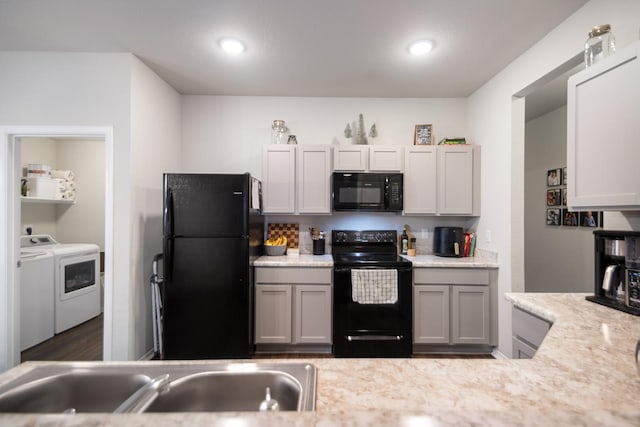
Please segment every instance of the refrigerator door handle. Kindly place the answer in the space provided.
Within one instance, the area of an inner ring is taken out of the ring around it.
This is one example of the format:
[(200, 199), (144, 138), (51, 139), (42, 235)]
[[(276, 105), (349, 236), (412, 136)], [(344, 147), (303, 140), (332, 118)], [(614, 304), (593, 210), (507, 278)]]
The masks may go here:
[(165, 220), (164, 227), (165, 227), (164, 232), (165, 243), (164, 252), (165, 265), (164, 274), (167, 279), (171, 279), (172, 275), (172, 268), (173, 256), (172, 252), (173, 238), (173, 196), (171, 190), (168, 190), (166, 200), (164, 216)]
[(165, 228), (164, 233), (165, 237), (173, 237), (173, 195), (170, 189), (169, 191), (168, 189), (165, 207)]

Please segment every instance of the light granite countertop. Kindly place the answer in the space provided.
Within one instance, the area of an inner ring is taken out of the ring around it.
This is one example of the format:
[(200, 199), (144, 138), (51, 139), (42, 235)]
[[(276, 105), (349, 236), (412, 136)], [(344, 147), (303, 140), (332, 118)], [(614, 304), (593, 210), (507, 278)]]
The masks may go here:
[(431, 267), (440, 268), (444, 267), (449, 268), (498, 268), (498, 263), (490, 259), (479, 257), (463, 257), (459, 258), (453, 257), (441, 257), (433, 255), (417, 255), (412, 257), (403, 255), (403, 257), (411, 261), (414, 267)]
[[(412, 257), (402, 256), (411, 261), (414, 267), (432, 267), (439, 268), (443, 267), (452, 268), (498, 268), (498, 263), (490, 258), (484, 257), (465, 257), (461, 258), (449, 257), (441, 257), (433, 255), (419, 255)], [(254, 267), (333, 267), (333, 260), (332, 255), (328, 254), (324, 255), (318, 255), (300, 254), (293, 252), (283, 256), (262, 256), (253, 262)]]
[[(640, 378), (634, 362), (635, 343), (640, 336), (640, 318), (585, 301), (584, 294), (513, 294), (505, 295), (513, 303), (554, 322), (533, 360), (443, 359), (343, 359), (321, 358), (299, 360), (316, 364), (318, 371), (316, 412), (310, 413), (221, 413), (125, 415), (0, 415), (0, 426), (33, 425), (61, 426), (100, 425), (123, 427), (147, 425), (171, 426), (186, 425), (241, 426), (256, 425), (337, 426), (342, 425), (365, 426), (371, 425), (430, 426), (448, 425), (537, 426), (640, 426), (640, 408), (637, 398), (640, 394)], [(0, 376), (1, 383), (40, 364), (28, 362)], [(280, 359), (266, 362), (292, 362)]]
[(262, 256), (253, 262), (254, 267), (333, 267), (333, 259), (331, 254), (321, 255), (299, 254), (295, 251), (291, 251), (287, 255), (279, 256)]

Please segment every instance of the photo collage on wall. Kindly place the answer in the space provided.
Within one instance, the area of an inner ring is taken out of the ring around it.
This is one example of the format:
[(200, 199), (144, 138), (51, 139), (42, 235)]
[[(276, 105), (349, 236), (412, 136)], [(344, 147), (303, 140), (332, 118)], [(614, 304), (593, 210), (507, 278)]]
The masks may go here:
[(547, 170), (546, 211), (546, 225), (553, 226), (579, 227), (592, 228), (603, 226), (602, 212), (590, 211), (572, 211), (567, 208), (567, 167), (559, 168)]

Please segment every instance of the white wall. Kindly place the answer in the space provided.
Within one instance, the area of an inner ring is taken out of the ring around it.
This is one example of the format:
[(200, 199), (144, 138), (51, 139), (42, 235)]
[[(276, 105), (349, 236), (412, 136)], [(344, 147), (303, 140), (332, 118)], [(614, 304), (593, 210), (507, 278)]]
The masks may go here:
[(404, 98), (319, 98), (285, 97), (182, 96), (183, 127), (182, 131), (183, 153), (183, 168), (192, 172), (248, 172), (261, 177), (262, 146), (270, 143), (271, 126), (274, 119), (283, 119), (300, 144), (318, 144), (349, 143), (343, 133), (347, 124), (357, 120), (360, 113), (364, 115), (366, 131), (375, 123), (379, 134), (378, 138), (369, 138), (369, 144), (413, 145), (414, 125), (422, 123), (432, 123), (435, 141), (447, 136), (463, 136), (467, 134), (465, 126), (466, 121), (465, 100), (461, 98), (408, 99)]
[(74, 171), (77, 197), (75, 205), (63, 205), (32, 203), (23, 203), (21, 215), (21, 232), (24, 232), (27, 225), (31, 225), (35, 234), (49, 234), (62, 243), (96, 243), (104, 252), (105, 244), (105, 144), (103, 140), (94, 139), (22, 138), (21, 142), (22, 154), (22, 164), (26, 168), (29, 163), (40, 163), (49, 165), (54, 169), (66, 169)]
[(153, 255), (162, 252), (162, 209), (163, 205), (162, 192), (162, 173), (175, 169), (181, 164), (180, 141), (181, 117), (181, 106), (179, 94), (138, 59), (134, 57), (132, 62), (131, 101), (131, 197), (132, 223), (130, 239), (130, 251), (132, 259), (130, 277), (133, 295), (131, 307), (135, 341), (131, 344), (137, 359), (153, 348), (149, 280), (151, 274)]
[[(419, 99), (264, 97), (198, 96), (182, 96), (183, 127), (182, 131), (183, 169), (192, 172), (249, 172), (261, 178), (263, 145), (270, 143), (271, 126), (274, 119), (283, 119), (301, 145), (351, 144), (351, 140), (344, 137), (344, 130), (347, 124), (357, 120), (359, 113), (363, 114), (367, 133), (374, 122), (380, 136), (368, 139), (370, 145), (413, 145), (415, 124), (432, 123), (435, 142), (446, 136), (466, 136), (465, 100), (461, 98)], [(330, 216), (267, 216), (267, 222), (299, 223), (301, 238), (301, 253), (311, 253), (308, 227), (315, 226), (327, 231), (336, 228), (396, 229), (400, 232), (406, 223), (416, 236), (420, 253), (431, 253), (432, 234), (423, 237), (420, 231), (424, 229), (432, 232), (434, 226), (443, 225), (475, 228), (476, 219), (432, 217), (407, 217), (391, 214), (363, 214), (341, 213)]]
[(71, 139), (57, 140), (57, 158), (56, 169), (73, 171), (75, 175), (76, 193), (76, 203), (72, 205), (57, 205), (57, 240), (63, 243), (93, 243), (98, 245), (101, 251), (105, 251), (105, 142), (101, 140)]
[[(130, 88), (132, 55), (123, 53), (5, 52), (0, 52), (0, 91), (3, 100), (0, 104), (0, 125), (25, 126), (49, 125), (82, 126), (113, 126), (114, 138), (114, 201), (113, 246), (114, 253), (112, 281), (113, 285), (113, 313), (105, 313), (105, 343), (111, 343), (106, 339), (112, 338), (113, 346), (104, 348), (106, 358), (116, 360), (127, 360), (134, 356), (129, 344), (130, 333), (128, 326), (133, 323), (130, 319), (130, 246), (131, 238), (130, 191)], [(12, 286), (3, 282), (0, 286)]]
[(105, 311), (105, 344), (113, 342), (112, 346), (105, 346), (105, 358), (113, 360), (131, 360), (139, 358), (152, 348), (152, 339), (149, 315), (148, 283), (152, 255), (161, 251), (162, 172), (180, 168), (180, 97), (174, 90), (130, 53), (0, 52), (0, 90), (4, 102), (0, 103), (0, 125), (24, 125), (109, 126), (114, 128), (113, 181), (114, 202), (113, 209), (113, 237), (112, 312)]
[(525, 291), (530, 292), (593, 292), (594, 263), (593, 228), (562, 226), (546, 226), (546, 192), (547, 188), (546, 175), (548, 170), (566, 166), (567, 146), (567, 107), (563, 106), (526, 123), (525, 136), (525, 204), (524, 208), (525, 232)]
[[(517, 274), (512, 278), (512, 271), (523, 271), (521, 263), (524, 258), (520, 252), (524, 247), (519, 240), (513, 240), (523, 234), (524, 220), (512, 220), (511, 211), (523, 209), (523, 186), (524, 162), (523, 149), (524, 137), (516, 138), (511, 134), (513, 115), (513, 96), (581, 52), (588, 31), (595, 25), (603, 23), (611, 24), (619, 46), (624, 46), (637, 39), (640, 26), (640, 3), (636, 0), (592, 0), (552, 31), (468, 98), (468, 134), (473, 141), (483, 146), (482, 165), (482, 216), (477, 227), (480, 236), (479, 247), (499, 252), (500, 257), (499, 288), (500, 293), (523, 289), (524, 275)], [(499, 313), (500, 319), (500, 352), (511, 354), (511, 329), (510, 306), (501, 296)], [(491, 242), (487, 238), (487, 234), (491, 234)], [(519, 183), (514, 188), (512, 182)]]
[[(34, 234), (48, 234), (55, 237), (57, 233), (56, 210), (56, 206), (52, 204), (41, 204), (23, 203), (21, 207), (21, 219), (20, 234), (26, 234), (26, 227), (31, 226)], [(23, 138), (21, 141), (21, 163), (23, 168), (27, 168), (29, 163), (55, 165), (57, 161), (57, 148), (53, 139), (47, 138)]]

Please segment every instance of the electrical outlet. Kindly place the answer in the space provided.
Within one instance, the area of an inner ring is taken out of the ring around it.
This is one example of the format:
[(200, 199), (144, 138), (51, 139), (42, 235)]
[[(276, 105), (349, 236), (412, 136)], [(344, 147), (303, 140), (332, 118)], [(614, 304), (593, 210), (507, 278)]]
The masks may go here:
[(429, 230), (428, 228), (424, 228), (422, 229), (421, 230), (421, 238), (426, 239), (428, 238)]
[(487, 230), (485, 234), (485, 239), (487, 243), (491, 243), (491, 231), (489, 230)]

